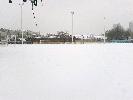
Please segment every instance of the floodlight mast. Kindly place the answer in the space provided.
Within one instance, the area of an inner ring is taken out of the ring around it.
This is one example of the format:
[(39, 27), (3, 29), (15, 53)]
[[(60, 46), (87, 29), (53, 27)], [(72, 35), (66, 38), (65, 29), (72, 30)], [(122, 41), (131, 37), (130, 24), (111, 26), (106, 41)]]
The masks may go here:
[(20, 4), (19, 4), (21, 8), (21, 27), (22, 37), (22, 41), (21, 39), (23, 45), (23, 7), (24, 3)]
[(71, 34), (72, 38), (72, 44), (73, 42), (73, 21), (74, 11), (71, 11), (72, 17), (72, 36)]
[(104, 43), (106, 43), (106, 34), (105, 23), (106, 17), (104, 17)]

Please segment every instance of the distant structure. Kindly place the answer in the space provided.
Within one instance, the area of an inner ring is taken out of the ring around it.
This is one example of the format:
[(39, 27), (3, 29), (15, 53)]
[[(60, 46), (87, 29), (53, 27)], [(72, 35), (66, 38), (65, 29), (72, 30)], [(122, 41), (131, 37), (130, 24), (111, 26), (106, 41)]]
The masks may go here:
[(130, 32), (133, 32), (133, 21), (129, 23), (129, 28)]

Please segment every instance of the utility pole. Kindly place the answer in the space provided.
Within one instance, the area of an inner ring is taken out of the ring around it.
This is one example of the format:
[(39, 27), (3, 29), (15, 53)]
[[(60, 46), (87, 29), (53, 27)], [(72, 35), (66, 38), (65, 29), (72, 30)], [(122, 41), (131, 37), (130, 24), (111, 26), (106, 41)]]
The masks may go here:
[(72, 17), (72, 44), (73, 42), (73, 21), (74, 11), (71, 11)]

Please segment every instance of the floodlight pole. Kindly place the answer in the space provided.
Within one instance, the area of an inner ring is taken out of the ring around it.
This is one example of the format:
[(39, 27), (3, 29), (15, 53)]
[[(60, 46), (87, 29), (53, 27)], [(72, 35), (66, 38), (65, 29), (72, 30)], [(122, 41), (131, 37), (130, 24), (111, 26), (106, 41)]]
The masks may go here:
[(106, 34), (105, 26), (105, 22), (106, 18), (104, 16), (104, 43), (106, 43), (106, 37), (105, 32)]
[(72, 44), (73, 42), (73, 21), (74, 11), (71, 11), (72, 17)]
[(24, 3), (20, 3), (22, 4), (19, 4), (21, 8), (21, 27), (22, 39), (22, 45), (23, 43), (23, 7)]

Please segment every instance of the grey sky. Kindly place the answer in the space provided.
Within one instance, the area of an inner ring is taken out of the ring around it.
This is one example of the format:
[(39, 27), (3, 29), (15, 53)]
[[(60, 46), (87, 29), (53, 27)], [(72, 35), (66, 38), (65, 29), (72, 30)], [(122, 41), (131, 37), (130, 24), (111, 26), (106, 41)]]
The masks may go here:
[[(133, 1), (131, 0), (81, 0), (44, 0), (44, 5), (39, 4), (39, 6), (34, 9), (37, 16), (36, 19), (37, 24), (38, 22), (38, 27), (35, 27), (34, 21), (31, 8), (31, 4), (27, 2), (24, 6), (23, 13), (24, 17), (23, 18), (23, 26), (25, 30), (27, 29), (37, 31), (39, 31), (43, 33), (47, 33), (50, 32), (55, 33), (58, 31), (66, 31), (71, 32), (71, 16), (70, 11), (75, 11), (74, 20), (74, 33), (77, 34), (83, 34), (92, 33), (99, 34), (103, 32), (104, 22), (107, 30), (111, 28), (113, 24), (120, 23), (126, 28), (128, 27), (128, 23), (132, 20), (133, 20)], [(0, 18), (0, 27), (15, 29), (20, 29), (20, 8), (18, 4), (22, 1), (20, 0), (13, 0), (14, 2), (13, 4), (9, 4), (7, 0), (1, 0), (0, 3)], [(105, 23), (104, 21), (104, 17), (106, 17)]]

